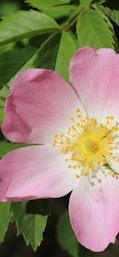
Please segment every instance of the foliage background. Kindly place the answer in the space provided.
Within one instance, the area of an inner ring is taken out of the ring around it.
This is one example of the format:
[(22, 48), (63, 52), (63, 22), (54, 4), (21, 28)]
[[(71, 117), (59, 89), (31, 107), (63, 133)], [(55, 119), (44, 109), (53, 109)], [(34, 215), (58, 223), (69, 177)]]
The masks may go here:
[[(31, 67), (40, 67), (54, 70), (60, 74), (68, 81), (68, 65), (71, 57), (79, 47), (86, 45), (92, 46), (95, 50), (101, 47), (110, 47), (119, 52), (119, 1), (115, 0), (79, 0), (1, 0), (0, 3), (0, 107), (0, 122), (2, 122), (4, 115), (3, 107), (4, 105), (4, 99), (9, 93), (9, 86), (16, 73)], [(26, 201), (18, 203), (0, 203), (0, 257), (4, 256), (17, 257), (35, 256), (46, 257), (81, 257), (108, 257), (110, 256), (119, 257), (119, 243), (117, 238), (116, 243), (110, 246), (102, 253), (93, 253), (87, 250), (78, 244), (71, 229), (67, 212), (68, 200), (69, 195), (63, 198), (52, 200), (46, 200)], [(0, 136), (0, 155), (1, 159), (7, 152), (22, 146), (19, 144), (14, 144), (7, 141), (1, 133)]]

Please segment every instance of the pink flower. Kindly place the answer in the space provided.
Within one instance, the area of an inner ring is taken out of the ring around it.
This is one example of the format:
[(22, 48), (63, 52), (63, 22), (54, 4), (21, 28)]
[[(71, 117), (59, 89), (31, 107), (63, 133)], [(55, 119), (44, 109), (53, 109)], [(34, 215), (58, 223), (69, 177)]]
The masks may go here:
[(10, 88), (11, 92), (6, 101), (5, 108), (5, 119), (2, 125), (2, 130), (5, 136), (11, 141), (16, 142), (29, 143), (34, 145), (12, 151), (1, 160), (0, 169), (0, 197), (1, 201), (17, 201), (25, 199), (48, 198), (62, 197), (72, 191), (69, 201), (69, 214), (72, 227), (79, 242), (86, 247), (94, 251), (101, 251), (105, 249), (109, 243), (115, 241), (115, 237), (119, 231), (119, 181), (118, 177), (119, 169), (119, 65), (119, 55), (115, 53), (112, 49), (100, 49), (96, 52), (88, 46), (78, 50), (71, 60), (69, 73), (70, 77), (70, 85), (60, 76), (53, 71), (41, 69), (29, 69), (18, 74), (15, 79)]

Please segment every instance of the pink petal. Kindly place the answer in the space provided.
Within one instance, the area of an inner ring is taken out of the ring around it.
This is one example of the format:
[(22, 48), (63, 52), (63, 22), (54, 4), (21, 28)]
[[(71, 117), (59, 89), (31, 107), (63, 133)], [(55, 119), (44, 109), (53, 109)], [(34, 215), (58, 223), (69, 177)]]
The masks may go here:
[(89, 47), (85, 47), (78, 50), (71, 60), (70, 65), (70, 78), (71, 82), (77, 91), (83, 104), (88, 112), (89, 116), (93, 117), (100, 121), (107, 115), (114, 115), (118, 120), (119, 116), (118, 108), (119, 110), (119, 54), (117, 54), (111, 49), (100, 49), (95, 52), (94, 50)]
[(119, 180), (114, 178), (110, 177), (104, 177), (101, 183), (98, 182), (93, 185), (85, 178), (79, 179), (79, 184), (77, 188), (73, 192), (70, 197), (69, 210), (70, 218), (73, 229), (79, 242), (84, 246), (89, 249), (93, 251), (103, 251), (107, 247), (110, 242), (115, 242), (115, 238), (119, 231)]
[(16, 201), (26, 199), (46, 198), (52, 197), (52, 198), (64, 196), (71, 191), (75, 183), (74, 174), (67, 169), (67, 165), (62, 156), (57, 150), (48, 146), (34, 146), (21, 148), (11, 152), (1, 159), (0, 164), (0, 201)]
[(69, 121), (70, 116), (72, 116), (77, 108), (81, 105), (77, 96), (75, 92), (69, 85), (61, 76), (50, 70), (38, 69), (29, 69), (18, 74), (15, 79), (11, 86), (11, 95), (7, 97), (5, 108), (5, 119), (2, 125), (2, 130), (6, 137), (10, 140), (15, 142), (32, 143), (45, 143), (52, 142), (54, 133), (63, 133), (67, 128)]

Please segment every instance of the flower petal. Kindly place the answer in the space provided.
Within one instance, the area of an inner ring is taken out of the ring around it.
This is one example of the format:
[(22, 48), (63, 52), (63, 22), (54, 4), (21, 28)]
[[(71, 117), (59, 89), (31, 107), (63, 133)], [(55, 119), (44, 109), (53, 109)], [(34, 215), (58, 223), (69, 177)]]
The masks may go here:
[(116, 174), (114, 175), (118, 174), (119, 176), (119, 162), (111, 160), (110, 160), (109, 164), (111, 168), (112, 169), (113, 169)]
[(5, 119), (2, 125), (2, 130), (5, 136), (10, 140), (15, 142), (32, 143), (38, 143), (42, 144), (52, 142), (53, 135), (56, 133), (63, 133), (67, 128), (69, 121), (70, 116), (74, 113), (75, 109), (79, 107), (80, 103), (78, 98), (75, 92), (69, 85), (61, 76), (50, 70), (38, 69), (29, 69), (18, 74), (15, 79), (11, 86), (11, 94), (7, 98), (5, 108)]
[(78, 50), (71, 60), (70, 65), (70, 78), (71, 82), (76, 89), (79, 95), (81, 100), (87, 111), (89, 116), (97, 119), (98, 122), (103, 121), (107, 115), (112, 115), (117, 118), (119, 118), (119, 111), (118, 113), (119, 105), (119, 54), (116, 54), (113, 49), (100, 49), (95, 52), (91, 47), (85, 47)]
[(75, 176), (67, 169), (67, 165), (65, 161), (56, 149), (54, 149), (47, 145), (48, 146), (34, 146), (21, 148), (11, 152), (1, 159), (0, 164), (0, 201), (17, 201), (25, 199), (48, 198), (52, 197), (52, 198), (64, 196), (71, 191), (74, 185), (75, 181)]
[(103, 251), (107, 247), (110, 242), (115, 242), (115, 238), (119, 230), (119, 180), (108, 176), (109, 177), (104, 177), (101, 183), (98, 182), (93, 185), (86, 178), (82, 178), (79, 182), (78, 186), (72, 193), (70, 198), (69, 209), (70, 218), (72, 226), (77, 238), (82, 245), (89, 249), (93, 251)]

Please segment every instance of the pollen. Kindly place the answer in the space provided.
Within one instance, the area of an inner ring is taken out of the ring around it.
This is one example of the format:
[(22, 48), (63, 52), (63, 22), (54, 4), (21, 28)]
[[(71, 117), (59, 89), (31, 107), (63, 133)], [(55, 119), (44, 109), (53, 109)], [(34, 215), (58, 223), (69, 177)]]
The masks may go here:
[(101, 170), (104, 174), (109, 175), (113, 177), (117, 176), (116, 172), (110, 168), (110, 164), (111, 160), (117, 162), (119, 162), (118, 152), (119, 148), (119, 143), (118, 139), (119, 137), (118, 133), (119, 129), (119, 124), (114, 121), (114, 117), (112, 115), (105, 117), (105, 123), (97, 123), (96, 119), (92, 117), (84, 116), (78, 107), (74, 116), (69, 117), (71, 124), (67, 129), (67, 133), (55, 134), (54, 139), (51, 147), (59, 147), (61, 154), (65, 155), (65, 160), (67, 164), (67, 168), (73, 171), (77, 180), (82, 176), (89, 177), (90, 173), (96, 177), (98, 170)]

